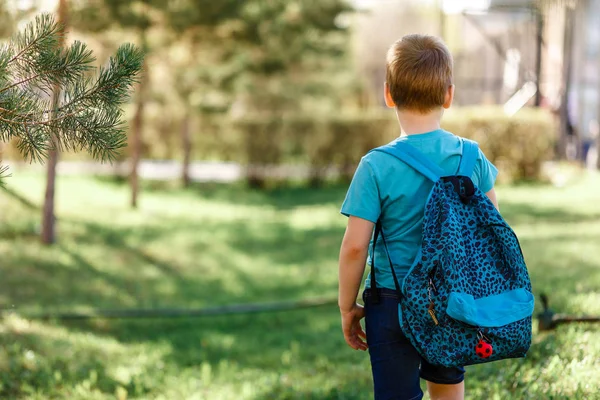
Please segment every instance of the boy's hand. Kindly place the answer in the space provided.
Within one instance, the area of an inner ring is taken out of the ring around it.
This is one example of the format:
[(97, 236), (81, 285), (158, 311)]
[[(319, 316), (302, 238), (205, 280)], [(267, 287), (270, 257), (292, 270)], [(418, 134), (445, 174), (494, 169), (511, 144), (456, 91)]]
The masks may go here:
[(364, 307), (356, 303), (350, 310), (341, 310), (342, 324), (342, 328), (345, 340), (349, 346), (356, 350), (360, 350), (364, 351), (368, 349), (368, 346), (365, 340), (366, 339), (366, 335), (362, 328), (360, 321), (365, 316)]

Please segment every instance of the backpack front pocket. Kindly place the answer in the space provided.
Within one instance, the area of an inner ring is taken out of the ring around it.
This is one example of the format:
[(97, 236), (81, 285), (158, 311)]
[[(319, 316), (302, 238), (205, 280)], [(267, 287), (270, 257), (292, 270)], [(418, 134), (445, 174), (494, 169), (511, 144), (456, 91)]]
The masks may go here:
[(478, 327), (500, 327), (523, 319), (529, 317), (533, 314), (534, 306), (534, 297), (531, 292), (523, 288), (519, 288), (495, 295), (475, 299), (471, 294), (456, 292), (451, 292), (449, 296), (446, 312), (449, 316), (464, 323)]

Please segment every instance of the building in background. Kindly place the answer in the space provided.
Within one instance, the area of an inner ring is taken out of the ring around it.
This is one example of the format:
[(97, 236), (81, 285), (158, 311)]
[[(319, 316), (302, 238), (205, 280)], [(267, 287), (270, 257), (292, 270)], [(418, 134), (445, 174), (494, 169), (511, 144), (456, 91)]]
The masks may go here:
[(567, 26), (572, 29), (572, 44), (569, 57), (571, 64), (571, 69), (568, 83), (568, 113), (575, 132), (579, 137), (579, 158), (586, 159), (592, 147), (597, 155), (598, 135), (598, 123), (600, 116), (600, 0), (579, 0), (576, 8), (568, 11), (567, 18), (573, 19)]
[(357, 58), (360, 71), (378, 104), (383, 104), (380, 94), (385, 76), (384, 63), (386, 50), (393, 41), (408, 33), (424, 33), (442, 36), (452, 51), (455, 61), (456, 105), (504, 104), (521, 89), (532, 87), (532, 83), (538, 88), (537, 92), (530, 92), (526, 105), (543, 107), (552, 111), (560, 121), (558, 155), (585, 160), (589, 149), (598, 148), (600, 112), (600, 0), (486, 0), (468, 1), (446, 0), (383, 2), (365, 0), (359, 3), (364, 10), (357, 20)]

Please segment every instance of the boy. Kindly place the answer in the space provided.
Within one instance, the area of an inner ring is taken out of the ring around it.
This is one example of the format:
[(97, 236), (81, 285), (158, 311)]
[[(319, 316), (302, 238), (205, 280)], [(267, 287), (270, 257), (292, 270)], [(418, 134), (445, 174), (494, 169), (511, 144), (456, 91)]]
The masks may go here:
[[(339, 305), (342, 318), (342, 327), (346, 343), (356, 350), (369, 350), (374, 384), (375, 399), (422, 399), (419, 378), (425, 379), (431, 399), (464, 399), (464, 369), (435, 366), (422, 359), (403, 334), (400, 328), (397, 309), (398, 301), (391, 271), (382, 241), (378, 241), (374, 253), (368, 258), (377, 257), (376, 286), (380, 294), (380, 302), (371, 302), (370, 275), (363, 296), (365, 308), (355, 303), (363, 274), (375, 223), (380, 220), (398, 279), (402, 280), (412, 264), (420, 245), (425, 202), (433, 184), (423, 176), (389, 154), (372, 151), (361, 159), (341, 210), (349, 218), (340, 253), (339, 268)], [(406, 36), (392, 45), (387, 56), (384, 96), (387, 106), (395, 109), (398, 121), (404, 134), (393, 142), (405, 142), (413, 146), (438, 165), (449, 175), (455, 175), (460, 162), (462, 151), (460, 138), (439, 128), (444, 109), (450, 108), (454, 93), (452, 81), (452, 58), (446, 46), (436, 37), (415, 34)], [(472, 178), (473, 182), (497, 205), (493, 187), (498, 171), (480, 151)], [(360, 320), (365, 317), (366, 335), (361, 327)]]

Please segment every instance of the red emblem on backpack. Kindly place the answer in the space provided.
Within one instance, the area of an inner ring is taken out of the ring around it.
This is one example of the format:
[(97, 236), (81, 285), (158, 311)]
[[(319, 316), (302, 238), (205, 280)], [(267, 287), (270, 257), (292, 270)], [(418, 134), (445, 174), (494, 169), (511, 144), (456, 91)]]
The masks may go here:
[(485, 359), (485, 358), (489, 358), (493, 353), (493, 347), (487, 338), (485, 338), (481, 333), (480, 338), (480, 339), (477, 345), (476, 346), (475, 351), (477, 355), (478, 356)]

